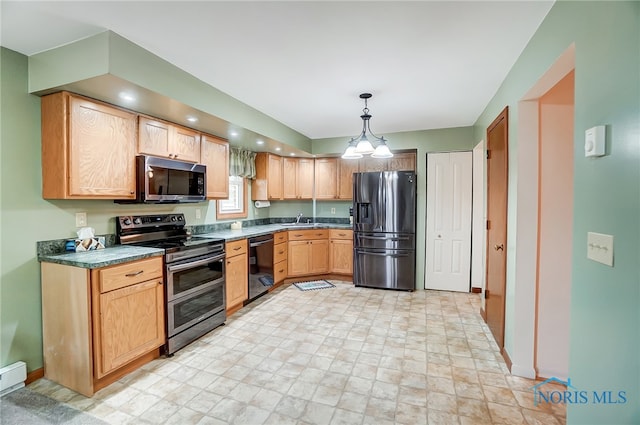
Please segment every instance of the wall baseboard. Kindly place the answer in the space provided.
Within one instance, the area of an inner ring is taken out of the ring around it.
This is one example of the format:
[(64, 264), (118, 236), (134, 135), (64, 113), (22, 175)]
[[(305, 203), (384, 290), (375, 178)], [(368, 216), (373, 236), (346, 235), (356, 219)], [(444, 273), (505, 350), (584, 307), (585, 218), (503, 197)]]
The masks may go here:
[(25, 381), (25, 385), (27, 385), (39, 379), (44, 377), (44, 368), (40, 368), (32, 371), (28, 373)]

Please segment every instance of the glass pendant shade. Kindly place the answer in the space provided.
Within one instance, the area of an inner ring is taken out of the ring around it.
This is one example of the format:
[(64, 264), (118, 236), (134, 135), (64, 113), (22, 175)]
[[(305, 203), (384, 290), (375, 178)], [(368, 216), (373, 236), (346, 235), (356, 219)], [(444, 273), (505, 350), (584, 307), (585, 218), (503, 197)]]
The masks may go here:
[(372, 152), (371, 157), (376, 158), (389, 158), (393, 157), (393, 155), (388, 147), (384, 141), (382, 141), (375, 149), (373, 153)]
[(363, 155), (359, 153), (356, 152), (356, 148), (355, 143), (350, 143), (349, 145), (342, 156), (343, 159), (358, 159), (363, 157)]
[(355, 151), (360, 154), (365, 155), (370, 154), (374, 152), (374, 149), (371, 143), (364, 134), (363, 134), (361, 138), (359, 140), (356, 146)]

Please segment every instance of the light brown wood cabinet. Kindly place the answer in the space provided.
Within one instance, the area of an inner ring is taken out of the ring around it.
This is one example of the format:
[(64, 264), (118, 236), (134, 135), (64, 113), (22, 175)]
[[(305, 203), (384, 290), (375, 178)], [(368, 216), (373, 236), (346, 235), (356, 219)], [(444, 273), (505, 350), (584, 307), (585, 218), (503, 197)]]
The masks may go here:
[(93, 270), (51, 263), (41, 263), (43, 342), (45, 377), (84, 395), (90, 397), (93, 393), (154, 358), (159, 356), (159, 348), (165, 341), (163, 269), (162, 256)]
[(359, 172), (359, 161), (339, 158), (316, 158), (316, 171), (315, 175), (316, 195), (316, 200), (348, 200), (352, 199), (353, 193), (353, 173)]
[(416, 152), (402, 152), (400, 153), (394, 153), (393, 158), (384, 159), (365, 157), (359, 160), (359, 172), (386, 171), (416, 171)]
[(310, 230), (288, 231), (288, 275), (291, 277), (327, 273), (329, 270), (329, 243), (328, 239), (329, 233), (327, 229)]
[(42, 194), (44, 199), (135, 199), (136, 172), (135, 168), (136, 114), (96, 101), (90, 100), (64, 91), (41, 97), (42, 129)]
[(200, 159), (202, 164), (206, 165), (207, 169), (207, 199), (228, 199), (229, 195), (229, 145), (227, 141), (210, 135), (203, 134), (201, 140), (201, 150)]
[(227, 242), (225, 250), (227, 255), (226, 264), (226, 309), (228, 317), (243, 306), (244, 301), (248, 300), (248, 269), (247, 238), (240, 240)]
[(140, 116), (138, 123), (138, 154), (145, 154), (179, 160), (189, 162), (199, 163), (201, 159), (201, 137), (200, 133), (194, 130), (156, 119), (150, 117)]
[(282, 158), (283, 184), (282, 189), (283, 199), (313, 199), (314, 172), (314, 160), (303, 158), (286, 158)]
[(258, 153), (255, 160), (256, 172), (256, 177), (252, 182), (252, 200), (279, 200), (283, 199), (283, 176), (282, 157), (268, 153)]
[(274, 233), (274, 247), (273, 260), (274, 264), (273, 268), (274, 278), (274, 287), (284, 281), (288, 273), (288, 247), (287, 243), (288, 239), (286, 231)]
[(359, 172), (358, 168), (359, 166), (358, 161), (339, 158), (338, 163), (338, 188), (337, 197), (341, 200), (351, 200), (353, 197), (353, 173)]
[(338, 196), (338, 158), (317, 158), (315, 162), (315, 182), (316, 190), (315, 197), (319, 200), (335, 200)]
[(353, 231), (346, 229), (331, 229), (329, 232), (330, 244), (329, 249), (330, 273), (353, 275)]

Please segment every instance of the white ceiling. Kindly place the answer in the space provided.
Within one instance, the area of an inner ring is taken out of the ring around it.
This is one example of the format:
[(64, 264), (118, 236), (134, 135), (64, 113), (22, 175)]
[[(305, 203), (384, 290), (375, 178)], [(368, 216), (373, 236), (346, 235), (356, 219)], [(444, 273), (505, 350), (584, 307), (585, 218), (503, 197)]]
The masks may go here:
[(360, 132), (363, 103), (357, 95), (370, 91), (374, 96), (369, 102), (372, 130), (378, 135), (394, 132), (473, 125), (551, 7), (554, 1), (414, 1), (410, 2), (328, 1), (227, 1), (92, 1), (4, 1), (0, 2), (1, 22), (0, 45), (29, 56), (110, 29), (205, 82), (313, 139), (354, 135)]

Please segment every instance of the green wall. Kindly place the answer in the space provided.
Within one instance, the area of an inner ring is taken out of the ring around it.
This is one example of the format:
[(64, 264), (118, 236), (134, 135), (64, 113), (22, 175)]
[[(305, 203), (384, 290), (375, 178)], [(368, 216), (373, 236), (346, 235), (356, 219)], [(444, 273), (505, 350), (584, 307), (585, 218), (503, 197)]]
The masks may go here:
[[(571, 44), (575, 43), (574, 191), (573, 244), (571, 295), (570, 342), (569, 377), (576, 388), (589, 391), (626, 391), (628, 401), (624, 404), (568, 404), (568, 424), (623, 424), (640, 423), (640, 242), (640, 2), (579, 2), (557, 1), (475, 125), (476, 139), (483, 138), (487, 127), (507, 104), (510, 109), (510, 143), (508, 247), (515, 247), (516, 183), (519, 171), (515, 168), (518, 147), (517, 132), (518, 102), (555, 61)], [(614, 268), (608, 267), (586, 259), (586, 236), (589, 231), (614, 235)], [(607, 125), (607, 156), (597, 159), (584, 157), (584, 131), (596, 125)], [(514, 278), (514, 252), (508, 256), (507, 291), (507, 320), (512, 319)], [(513, 324), (507, 323), (505, 341), (508, 351), (513, 340)]]

